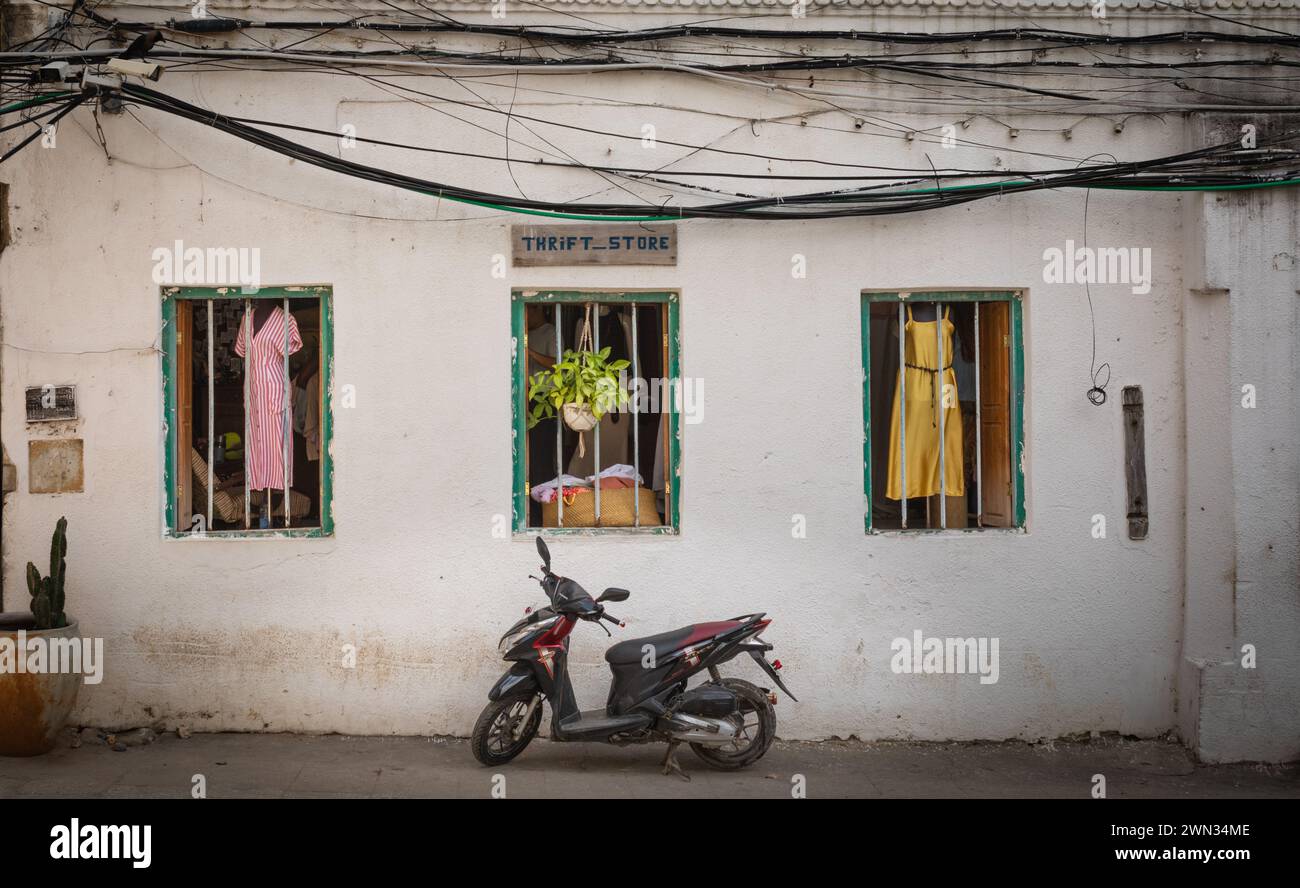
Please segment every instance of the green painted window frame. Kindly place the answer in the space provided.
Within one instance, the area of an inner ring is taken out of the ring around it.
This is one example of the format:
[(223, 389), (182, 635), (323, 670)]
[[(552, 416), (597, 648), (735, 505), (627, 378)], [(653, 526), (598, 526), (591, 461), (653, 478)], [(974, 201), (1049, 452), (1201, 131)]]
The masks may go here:
[[(333, 289), (328, 285), (261, 287), (254, 293), (243, 293), (239, 287), (187, 287), (165, 286), (161, 288), (163, 335), (162, 369), (163, 391), (163, 421), (166, 432), (164, 461), (164, 538), (184, 540), (211, 539), (303, 539), (333, 537), (334, 530), (332, 486), (334, 478), (332, 447), (333, 422), (331, 393), (333, 389)], [(186, 532), (176, 530), (177, 490), (175, 484), (177, 461), (178, 404), (176, 386), (177, 344), (176, 314), (178, 301), (201, 301), (211, 299), (300, 299), (313, 295), (320, 300), (323, 404), (321, 419), (321, 525), (313, 528), (279, 528)]]
[[(865, 503), (864, 527), (867, 534), (972, 533), (1022, 532), (1026, 529), (1024, 459), (1024, 394), (1025, 366), (1023, 336), (1023, 290), (989, 290), (937, 291), (862, 291), (860, 312), (863, 394), (863, 468)], [(1010, 367), (1013, 483), (1013, 526), (1006, 528), (897, 528), (877, 529), (872, 527), (872, 466), (870, 308), (873, 303), (934, 302), (1008, 302), (1010, 309), (1010, 333), (1012, 344), (1012, 358)]]
[(674, 399), (669, 399), (669, 463), (667, 477), (671, 490), (669, 524), (653, 527), (608, 527), (540, 528), (527, 526), (528, 500), (525, 460), (527, 405), (525, 331), (525, 309), (528, 304), (567, 304), (588, 302), (654, 304), (667, 305), (668, 379), (679, 386), (681, 378), (680, 333), (680, 294), (673, 290), (606, 290), (602, 289), (562, 290), (519, 288), (511, 291), (511, 324), (512, 482), (512, 532), (518, 536), (610, 535), (671, 536), (680, 535), (680, 509), (682, 490), (680, 415)]

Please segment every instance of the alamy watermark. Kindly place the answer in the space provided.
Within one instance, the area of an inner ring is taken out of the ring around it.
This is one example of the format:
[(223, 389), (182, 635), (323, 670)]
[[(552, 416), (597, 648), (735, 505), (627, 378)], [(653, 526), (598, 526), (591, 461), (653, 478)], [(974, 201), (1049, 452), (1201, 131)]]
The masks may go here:
[(1152, 280), (1152, 250), (1148, 247), (1101, 247), (1075, 246), (1074, 240), (1066, 240), (1064, 248), (1050, 247), (1044, 250), (1042, 257), (1044, 262), (1043, 279), (1045, 283), (1130, 284), (1132, 294), (1144, 295), (1150, 292)]
[(154, 283), (161, 285), (192, 285), (213, 286), (239, 284), (243, 293), (256, 293), (261, 285), (260, 260), (260, 247), (186, 247), (182, 240), (176, 240), (172, 246), (155, 248), (150, 255), (154, 264), (152, 275)]
[(58, 860), (98, 859), (123, 859), (132, 861), (132, 867), (139, 869), (148, 868), (151, 863), (151, 825), (107, 825), (81, 824), (77, 818), (72, 818), (69, 825), (56, 825), (51, 830), (50, 858)]
[(628, 398), (616, 408), (615, 412), (632, 413), (645, 413), (674, 412), (682, 415), (687, 424), (698, 424), (704, 420), (704, 388), (703, 379), (699, 377), (665, 378), (627, 378), (625, 373), (620, 376), (620, 385), (628, 394)]
[(103, 638), (28, 636), (26, 630), (18, 630), (14, 636), (0, 636), (0, 674), (83, 674), (83, 683), (90, 685), (99, 684), (103, 677)]
[(917, 628), (910, 639), (901, 636), (892, 640), (891, 649), (894, 653), (890, 665), (895, 674), (978, 674), (980, 684), (996, 684), (999, 678), (999, 638), (924, 637), (922, 631)]
[[(699, 377), (668, 378), (660, 377), (647, 378), (637, 377), (630, 378), (625, 370), (620, 373), (617, 382), (606, 376), (595, 383), (596, 390), (591, 400), (594, 407), (600, 410), (601, 414), (620, 413), (654, 414), (669, 412), (681, 415), (686, 423), (691, 425), (702, 423), (704, 416), (704, 390), (703, 379)], [(618, 395), (621, 390), (625, 397)]]

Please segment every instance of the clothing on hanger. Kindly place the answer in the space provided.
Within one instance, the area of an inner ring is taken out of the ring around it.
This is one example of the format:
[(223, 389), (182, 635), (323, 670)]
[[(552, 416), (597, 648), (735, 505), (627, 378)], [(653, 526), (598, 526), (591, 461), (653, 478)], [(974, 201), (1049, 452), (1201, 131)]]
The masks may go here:
[[(287, 317), (280, 306), (276, 306), (271, 314), (251, 338), (251, 345), (247, 349), (250, 374), (248, 403), (244, 406), (248, 416), (249, 440), (245, 449), (246, 478), (249, 489), (281, 488), (285, 487), (285, 468), (292, 475), (293, 450), (289, 447), (287, 468), (284, 454), (286, 409), (292, 409), (285, 401), (284, 348), (287, 328), (290, 355), (304, 346), (296, 321), (290, 313)], [(247, 329), (252, 317), (246, 315), (248, 322), (241, 325), (234, 347), (235, 354), (245, 357)]]
[[(915, 321), (908, 305), (904, 334), (904, 368), (900, 368), (891, 415), (889, 463), (886, 497), (896, 500), (902, 499), (902, 442), (900, 438), (900, 412), (903, 417), (906, 449), (906, 497), (910, 499), (938, 494), (942, 488), (947, 496), (964, 496), (963, 447), (962, 420), (955, 372), (953, 368), (954, 325), (950, 318), (950, 309), (945, 307), (942, 320)], [(942, 324), (943, 366), (939, 366), (935, 324)], [(904, 378), (906, 383), (906, 403), (900, 405), (900, 391)], [(942, 445), (944, 467), (942, 483), (940, 477), (940, 449)], [(943, 391), (948, 386), (949, 404), (943, 408)], [(940, 441), (939, 425), (942, 410), (944, 441)]]

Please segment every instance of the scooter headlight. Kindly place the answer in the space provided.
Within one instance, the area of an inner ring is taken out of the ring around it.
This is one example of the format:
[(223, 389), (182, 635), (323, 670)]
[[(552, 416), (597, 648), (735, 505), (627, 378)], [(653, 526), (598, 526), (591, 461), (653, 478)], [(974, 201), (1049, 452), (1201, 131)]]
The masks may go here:
[(503, 637), (499, 645), (499, 653), (504, 654), (514, 647), (529, 635), (548, 628), (553, 625), (560, 619), (559, 615), (555, 615), (524, 626), (513, 632), (509, 633)]

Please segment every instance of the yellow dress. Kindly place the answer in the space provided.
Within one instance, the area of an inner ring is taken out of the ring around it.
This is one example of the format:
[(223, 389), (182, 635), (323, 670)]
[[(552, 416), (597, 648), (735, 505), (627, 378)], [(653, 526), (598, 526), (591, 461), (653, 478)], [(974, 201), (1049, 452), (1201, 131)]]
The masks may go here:
[(906, 494), (909, 499), (936, 495), (940, 492), (939, 405), (944, 403), (944, 492), (949, 496), (963, 496), (964, 490), (962, 424), (955, 371), (952, 366), (954, 325), (945, 306), (943, 318), (943, 390), (939, 383), (935, 324), (941, 321), (916, 322), (908, 305), (904, 334), (904, 355), (906, 379), (905, 441), (900, 443), (899, 427), (900, 405), (899, 391), (901, 380), (896, 382), (890, 429), (889, 471), (886, 495), (890, 499), (901, 500), (902, 481), (900, 456), (905, 442), (906, 455)]

